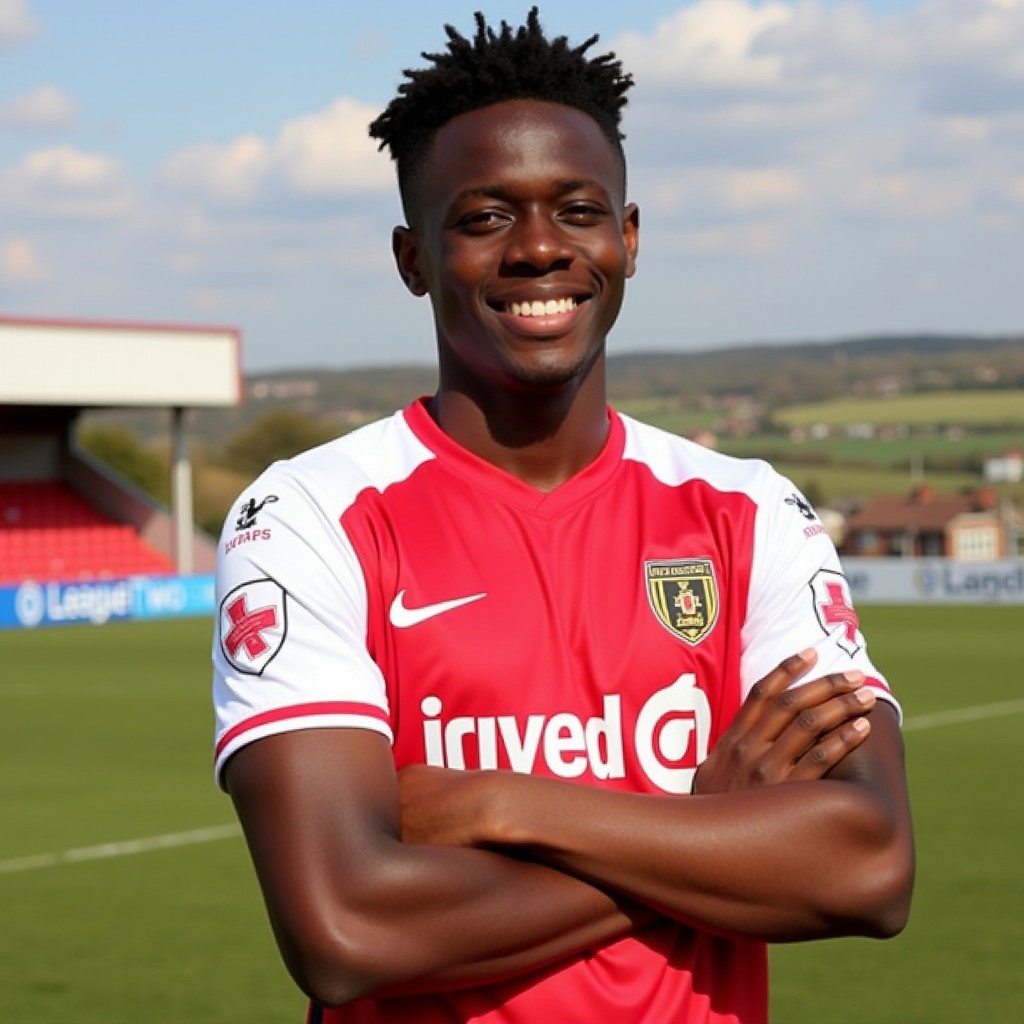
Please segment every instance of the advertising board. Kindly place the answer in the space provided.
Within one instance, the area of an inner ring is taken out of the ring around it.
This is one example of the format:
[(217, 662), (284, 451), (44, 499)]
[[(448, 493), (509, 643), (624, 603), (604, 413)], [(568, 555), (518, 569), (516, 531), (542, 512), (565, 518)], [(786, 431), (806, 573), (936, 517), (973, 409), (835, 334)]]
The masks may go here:
[(845, 558), (842, 563), (853, 597), (858, 604), (986, 604), (999, 603), (1024, 604), (1024, 558), (987, 562), (964, 562), (945, 559)]
[(0, 628), (31, 628), (77, 624), (101, 625), (111, 621), (183, 617), (212, 616), (214, 609), (214, 579), (211, 573), (197, 576), (131, 577), (86, 581), (25, 581), (19, 585), (0, 588)]

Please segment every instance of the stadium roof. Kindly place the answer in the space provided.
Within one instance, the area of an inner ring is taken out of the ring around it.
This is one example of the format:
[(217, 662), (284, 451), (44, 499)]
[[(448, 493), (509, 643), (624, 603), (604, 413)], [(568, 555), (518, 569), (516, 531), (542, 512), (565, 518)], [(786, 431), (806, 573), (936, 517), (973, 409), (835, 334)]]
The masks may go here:
[(145, 407), (218, 407), (238, 405), (243, 398), (240, 331), (231, 328), (16, 318), (0, 317), (0, 405), (33, 405)]

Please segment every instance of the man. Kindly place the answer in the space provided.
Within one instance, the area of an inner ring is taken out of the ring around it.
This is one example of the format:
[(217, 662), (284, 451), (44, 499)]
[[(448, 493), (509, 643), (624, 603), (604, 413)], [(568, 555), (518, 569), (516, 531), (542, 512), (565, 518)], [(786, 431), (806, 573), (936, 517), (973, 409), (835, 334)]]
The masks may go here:
[(448, 49), (414, 72), (370, 131), (395, 156), (407, 225), (392, 240), (401, 279), (433, 307), (439, 359), (438, 392), (392, 417), (269, 469), (243, 496), (260, 511), (243, 532), (229, 518), (218, 576), (222, 607), (215, 656), (218, 776), (238, 810), (285, 963), (311, 999), (309, 1022), (478, 1021), (764, 1022), (767, 1012), (765, 941), (898, 932), (907, 915), (914, 861), (897, 714), (885, 681), (870, 662), (834, 549), (806, 502), (763, 463), (731, 460), (611, 412), (605, 401), (605, 345), (638, 254), (638, 208), (626, 203), (619, 117), (631, 81), (614, 59), (544, 37), (534, 8), (523, 28), (491, 30), (479, 14), (473, 40), (448, 29)]

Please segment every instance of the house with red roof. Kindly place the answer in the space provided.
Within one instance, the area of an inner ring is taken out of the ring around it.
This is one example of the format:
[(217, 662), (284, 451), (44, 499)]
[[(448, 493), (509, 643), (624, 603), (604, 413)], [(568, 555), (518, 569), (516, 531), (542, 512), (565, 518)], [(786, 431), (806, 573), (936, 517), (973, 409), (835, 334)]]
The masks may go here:
[(849, 516), (840, 550), (842, 554), (863, 557), (943, 557), (966, 561), (988, 561), (1016, 555), (1011, 538), (1018, 528), (1014, 518), (992, 490), (985, 488), (967, 493), (936, 492), (930, 485), (920, 484), (906, 494), (882, 494), (868, 500)]

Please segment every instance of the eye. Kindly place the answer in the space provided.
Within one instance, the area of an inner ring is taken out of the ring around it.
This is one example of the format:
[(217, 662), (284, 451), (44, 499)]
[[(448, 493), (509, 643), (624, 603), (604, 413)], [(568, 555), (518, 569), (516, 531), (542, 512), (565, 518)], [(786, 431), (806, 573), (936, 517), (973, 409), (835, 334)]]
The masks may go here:
[(485, 234), (497, 229), (508, 221), (508, 216), (500, 211), (493, 209), (483, 209), (468, 213), (459, 219), (456, 225), (459, 230), (472, 234)]
[(598, 224), (605, 217), (606, 211), (601, 207), (591, 202), (579, 201), (574, 201), (562, 209), (559, 216), (562, 220), (574, 225), (583, 226), (589, 226)]

